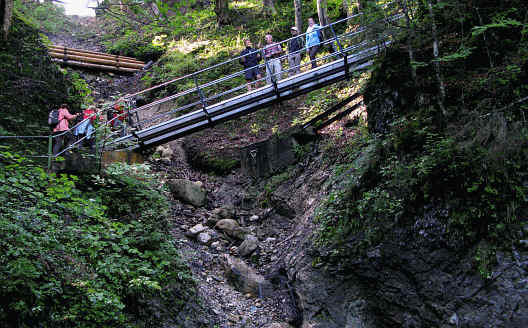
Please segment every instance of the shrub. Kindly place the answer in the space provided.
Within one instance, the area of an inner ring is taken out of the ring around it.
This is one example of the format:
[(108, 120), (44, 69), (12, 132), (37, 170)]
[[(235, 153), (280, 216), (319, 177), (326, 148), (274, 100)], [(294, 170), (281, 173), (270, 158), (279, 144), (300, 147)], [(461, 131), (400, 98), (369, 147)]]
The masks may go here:
[[(0, 319), (5, 327), (37, 326), (46, 327), (136, 327), (148, 322), (161, 322), (171, 320), (186, 307), (187, 302), (194, 302), (194, 287), (189, 271), (181, 261), (167, 229), (167, 200), (152, 188), (151, 175), (143, 174), (131, 175), (138, 170), (133, 167), (111, 168), (104, 177), (92, 177), (96, 183), (92, 190), (83, 192), (77, 187), (90, 188), (75, 176), (48, 174), (19, 156), (4, 149), (0, 154), (0, 279), (4, 287), (0, 290)], [(130, 172), (126, 178), (121, 179), (123, 171)]]

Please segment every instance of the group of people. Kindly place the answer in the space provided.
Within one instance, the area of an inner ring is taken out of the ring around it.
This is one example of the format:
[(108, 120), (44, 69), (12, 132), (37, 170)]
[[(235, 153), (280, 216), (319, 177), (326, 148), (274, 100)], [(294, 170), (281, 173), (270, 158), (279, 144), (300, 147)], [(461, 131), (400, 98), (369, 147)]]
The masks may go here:
[[(304, 46), (302, 37), (298, 37), (299, 32), (296, 26), (290, 28), (292, 36), (287, 45), (289, 69), (289, 77), (300, 73), (301, 53), (304, 47), (310, 58), (312, 68), (317, 68), (316, 55), (320, 48), (321, 38), (320, 33), (321, 27), (314, 22), (313, 18), (309, 17)], [(262, 58), (261, 53), (254, 49), (250, 39), (244, 39), (245, 49), (241, 52), (239, 61), (245, 67), (245, 78), (247, 82), (248, 91), (251, 91), (254, 84), (258, 88), (258, 82), (262, 77), (258, 65)], [(263, 50), (263, 54), (266, 61), (266, 83), (271, 85), (273, 75), (278, 80), (282, 71), (282, 67), (280, 57), (283, 56), (283, 50), (279, 43), (274, 42), (271, 33), (265, 35), (266, 46)]]
[[(96, 105), (86, 106), (83, 105), (83, 109), (82, 113), (71, 114), (67, 104), (62, 104), (58, 110), (58, 122), (53, 128), (54, 142), (52, 151), (54, 155), (58, 154), (72, 143), (82, 139), (81, 146), (85, 146), (94, 149), (95, 145), (95, 124), (96, 120), (103, 121), (103, 102), (101, 99)], [(123, 99), (119, 99), (107, 113), (107, 121), (110, 122), (109, 126), (114, 131), (122, 131), (121, 136), (124, 132), (124, 123), (127, 116)], [(70, 121), (78, 122), (70, 132)]]

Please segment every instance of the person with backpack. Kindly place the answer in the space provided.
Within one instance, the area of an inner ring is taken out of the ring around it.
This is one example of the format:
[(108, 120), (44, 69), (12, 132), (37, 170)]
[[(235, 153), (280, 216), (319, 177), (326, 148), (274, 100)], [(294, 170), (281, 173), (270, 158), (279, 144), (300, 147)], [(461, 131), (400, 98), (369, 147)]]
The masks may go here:
[[(258, 63), (261, 59), (260, 53), (256, 51), (256, 49), (252, 48), (252, 43), (250, 39), (245, 39), (244, 42), (246, 47), (240, 54), (240, 58), (239, 60), (240, 64), (244, 66), (245, 70), (245, 78), (247, 82), (247, 87), (248, 91), (252, 91), (252, 82), (256, 80), (260, 80), (262, 76), (258, 67)], [(259, 88), (258, 87), (258, 82), (256, 82), (255, 87)]]
[(68, 132), (69, 128), (69, 121), (77, 118), (80, 114), (72, 114), (69, 112), (67, 104), (62, 104), (58, 110), (57, 119), (58, 123), (56, 125), (53, 129), (53, 131), (55, 142), (53, 146), (53, 154), (55, 155), (59, 153), (63, 149), (70, 137)]
[(83, 117), (82, 118), (82, 122), (76, 127), (75, 134), (80, 138), (85, 137), (82, 144), (87, 146), (93, 149), (94, 143), (94, 139), (92, 135), (94, 131), (94, 124), (96, 117), (96, 110), (92, 105), (87, 108), (85, 107), (82, 113)]
[(125, 103), (123, 98), (121, 98), (114, 104), (113, 109), (113, 116), (112, 118), (113, 120), (111, 125), (113, 130), (116, 131), (120, 130), (120, 136), (124, 136), (126, 132), (124, 123), (126, 118), (127, 118), (127, 114), (125, 111)]
[(309, 55), (311, 62), (312, 69), (317, 67), (316, 55), (320, 48), (320, 44), (322, 37), (320, 32), (321, 28), (318, 24), (315, 24), (313, 18), (309, 17), (308, 20), (308, 27), (306, 31), (306, 49)]

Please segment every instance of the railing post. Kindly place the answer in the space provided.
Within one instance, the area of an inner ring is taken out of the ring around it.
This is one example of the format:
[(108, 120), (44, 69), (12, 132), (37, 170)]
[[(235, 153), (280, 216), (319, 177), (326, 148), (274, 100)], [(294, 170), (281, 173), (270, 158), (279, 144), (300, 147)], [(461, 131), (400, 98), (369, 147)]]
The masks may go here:
[(52, 155), (53, 149), (53, 136), (51, 133), (48, 138), (48, 160), (47, 167), (49, 172), (51, 169), (52, 159), (53, 153)]
[(334, 29), (332, 24), (329, 25), (329, 26), (336, 41), (339, 49), (340, 54), (343, 56), (344, 67), (345, 71), (345, 75), (346, 79), (349, 79), (349, 71), (347, 54), (345, 53), (343, 53), (343, 49), (341, 44)]
[(212, 125), (212, 120), (208, 112), (207, 111), (204, 94), (199, 86), (199, 84), (196, 75), (193, 76), (197, 92), (199, 94), (200, 100), (202, 104), (202, 110), (204, 113), (210, 125), (211, 123)]

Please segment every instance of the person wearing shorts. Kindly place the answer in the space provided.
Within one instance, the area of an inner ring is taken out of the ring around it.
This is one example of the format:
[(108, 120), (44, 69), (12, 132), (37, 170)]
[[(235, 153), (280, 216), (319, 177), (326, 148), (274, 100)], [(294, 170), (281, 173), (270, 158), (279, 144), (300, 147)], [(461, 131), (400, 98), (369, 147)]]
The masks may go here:
[(251, 40), (247, 39), (244, 41), (246, 48), (241, 52), (239, 61), (245, 67), (244, 73), (247, 84), (248, 91), (252, 91), (252, 86), (255, 84), (255, 87), (258, 87), (258, 83), (253, 83), (253, 81), (260, 80), (262, 77), (260, 71), (258, 67), (258, 63), (261, 59), (261, 55), (256, 49), (252, 48), (252, 44)]

